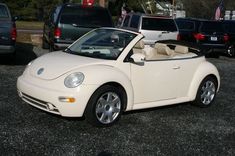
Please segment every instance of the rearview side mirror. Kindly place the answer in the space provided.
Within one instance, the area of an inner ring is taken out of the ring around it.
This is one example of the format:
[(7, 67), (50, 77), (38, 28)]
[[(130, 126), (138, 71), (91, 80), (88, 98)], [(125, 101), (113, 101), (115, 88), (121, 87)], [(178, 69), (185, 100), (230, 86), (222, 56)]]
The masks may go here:
[(19, 17), (18, 16), (14, 16), (13, 15), (12, 20), (15, 21), (19, 20)]
[(133, 54), (131, 57), (131, 59), (132, 59), (134, 63), (141, 65), (143, 65), (145, 60), (145, 55), (140, 53), (135, 53), (137, 54)]

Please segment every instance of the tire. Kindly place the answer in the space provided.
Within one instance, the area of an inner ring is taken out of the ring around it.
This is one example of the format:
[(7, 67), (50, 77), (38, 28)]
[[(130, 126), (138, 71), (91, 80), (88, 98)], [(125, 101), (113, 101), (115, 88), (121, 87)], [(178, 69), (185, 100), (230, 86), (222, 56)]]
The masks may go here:
[(230, 45), (227, 51), (227, 53), (229, 57), (233, 57), (234, 59), (235, 55), (235, 48), (233, 44), (231, 47)]
[(216, 79), (210, 76), (209, 76), (205, 78), (201, 83), (198, 89), (196, 97), (193, 103), (193, 104), (198, 106), (201, 107), (207, 107), (211, 105), (213, 103), (216, 96), (217, 90), (218, 85)]
[(49, 49), (50, 45), (49, 44), (46, 40), (43, 34), (42, 43), (42, 48), (45, 49)]
[(53, 52), (54, 50), (54, 45), (51, 43), (49, 46), (49, 52)]
[(126, 102), (125, 96), (124, 95), (124, 91), (121, 89), (110, 85), (106, 85), (101, 87), (91, 96), (91, 97), (87, 105), (85, 112), (85, 117), (88, 122), (94, 126), (99, 127), (103, 127), (110, 126), (116, 123), (120, 118), (123, 110), (124, 102)]

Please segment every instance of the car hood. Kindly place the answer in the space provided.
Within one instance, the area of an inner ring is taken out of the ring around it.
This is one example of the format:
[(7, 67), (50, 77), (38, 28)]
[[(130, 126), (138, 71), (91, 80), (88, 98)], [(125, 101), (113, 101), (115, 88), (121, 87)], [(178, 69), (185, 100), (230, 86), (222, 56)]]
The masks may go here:
[(110, 60), (105, 60), (92, 58), (86, 57), (70, 54), (63, 52), (51, 52), (53, 53), (46, 54), (40, 57), (33, 61), (33, 62), (29, 67), (29, 71), (32, 76), (43, 79), (48, 80), (52, 80), (57, 78), (66, 73), (78, 68), (85, 66), (93, 65), (98, 64), (105, 64), (105, 62), (109, 61), (110, 63)]

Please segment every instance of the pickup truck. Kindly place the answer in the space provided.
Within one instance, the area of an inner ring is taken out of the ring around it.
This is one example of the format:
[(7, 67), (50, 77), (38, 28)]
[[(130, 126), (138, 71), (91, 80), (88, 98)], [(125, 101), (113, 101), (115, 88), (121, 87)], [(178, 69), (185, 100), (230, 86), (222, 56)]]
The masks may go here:
[(2, 3), (0, 3), (0, 54), (14, 54), (15, 52), (15, 45), (17, 33), (16, 28), (15, 22), (14, 21), (6, 4)]

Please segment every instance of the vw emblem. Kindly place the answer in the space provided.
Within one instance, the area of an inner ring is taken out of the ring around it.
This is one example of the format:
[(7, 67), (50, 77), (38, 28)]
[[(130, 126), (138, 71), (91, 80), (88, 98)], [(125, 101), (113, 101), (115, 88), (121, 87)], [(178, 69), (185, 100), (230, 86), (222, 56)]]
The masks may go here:
[(37, 72), (38, 75), (42, 74), (42, 73), (44, 70), (44, 68), (40, 68)]

